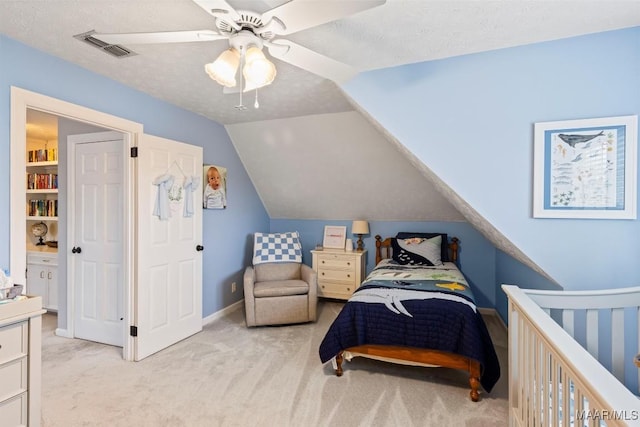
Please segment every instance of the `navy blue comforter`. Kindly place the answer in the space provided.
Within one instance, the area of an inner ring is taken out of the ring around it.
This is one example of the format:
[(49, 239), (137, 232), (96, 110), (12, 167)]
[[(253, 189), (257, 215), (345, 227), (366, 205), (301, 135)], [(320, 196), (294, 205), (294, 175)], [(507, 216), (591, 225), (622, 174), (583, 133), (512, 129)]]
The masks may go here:
[(456, 282), (434, 283), (438, 281), (422, 281), (418, 284), (411, 281), (392, 281), (368, 280), (353, 295), (343, 308), (327, 332), (319, 348), (320, 359), (324, 363), (330, 360), (341, 351), (355, 346), (368, 344), (389, 345), (432, 349), (459, 354), (478, 361), (481, 366), (481, 385), (489, 393), (500, 376), (500, 367), (491, 338), (481, 315), (477, 312), (470, 289), (464, 284), (466, 289), (461, 292), (456, 291)]

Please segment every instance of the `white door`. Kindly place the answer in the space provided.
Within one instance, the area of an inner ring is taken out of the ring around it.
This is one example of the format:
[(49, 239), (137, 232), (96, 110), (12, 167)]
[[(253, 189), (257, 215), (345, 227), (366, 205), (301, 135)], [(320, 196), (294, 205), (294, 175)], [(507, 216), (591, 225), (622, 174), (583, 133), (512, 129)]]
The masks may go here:
[[(135, 304), (134, 313), (134, 359), (139, 360), (202, 330), (202, 224), (202, 173), (203, 165), (202, 148), (149, 135), (143, 135), (138, 148), (137, 175), (137, 226), (136, 230), (137, 248), (137, 265), (134, 295)], [(162, 177), (172, 177), (173, 185), (167, 185), (165, 189), (156, 184)], [(198, 187), (192, 192), (182, 186), (192, 178)], [(155, 209), (158, 202), (166, 209), (161, 209), (164, 218), (160, 217)], [(185, 203), (189, 208), (190, 213), (185, 213)]]
[(73, 186), (74, 204), (69, 219), (72, 229), (70, 242), (73, 270), (71, 276), (74, 299), (74, 337), (117, 346), (123, 346), (125, 332), (123, 318), (124, 264), (124, 230), (123, 205), (126, 193), (123, 183), (124, 158), (123, 153), (123, 135), (117, 132), (101, 132), (90, 134), (69, 136), (69, 143), (74, 145)]

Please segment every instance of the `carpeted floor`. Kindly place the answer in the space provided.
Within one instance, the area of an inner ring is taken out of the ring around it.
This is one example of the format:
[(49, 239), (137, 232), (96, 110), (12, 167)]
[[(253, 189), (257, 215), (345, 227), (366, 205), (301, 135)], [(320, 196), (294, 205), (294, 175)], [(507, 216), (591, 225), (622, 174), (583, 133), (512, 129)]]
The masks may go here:
[(345, 376), (336, 378), (330, 363), (322, 366), (318, 356), (318, 347), (327, 329), (341, 308), (342, 303), (322, 300), (319, 304), (319, 322), (311, 324), (246, 329), (241, 309), (206, 326), (203, 331), (140, 362), (124, 362), (121, 357), (121, 349), (81, 340), (73, 340), (54, 336), (56, 315), (45, 314), (43, 333), (43, 401), (42, 415), (44, 427), (107, 426), (190, 426), (457, 426), (507, 426), (508, 408), (507, 367), (507, 332), (493, 315), (486, 318), (501, 363), (502, 377), (490, 395), (482, 392), (480, 402), (470, 402), (467, 375), (463, 372), (441, 368), (423, 368), (398, 365), (361, 358), (345, 364)]

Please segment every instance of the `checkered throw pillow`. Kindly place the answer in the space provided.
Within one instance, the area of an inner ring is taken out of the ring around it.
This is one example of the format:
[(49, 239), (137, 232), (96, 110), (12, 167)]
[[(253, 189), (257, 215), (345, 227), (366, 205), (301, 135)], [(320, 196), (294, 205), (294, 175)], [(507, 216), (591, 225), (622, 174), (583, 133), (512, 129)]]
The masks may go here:
[(254, 251), (253, 264), (281, 262), (302, 262), (302, 249), (298, 232), (288, 232), (286, 233), (255, 233), (254, 238)]

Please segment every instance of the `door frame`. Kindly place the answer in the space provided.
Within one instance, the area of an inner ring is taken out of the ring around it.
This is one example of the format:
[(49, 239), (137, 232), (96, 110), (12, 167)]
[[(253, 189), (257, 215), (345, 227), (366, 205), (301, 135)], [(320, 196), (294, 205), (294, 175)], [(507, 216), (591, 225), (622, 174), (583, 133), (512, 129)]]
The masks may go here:
[[(143, 133), (142, 124), (20, 88), (11, 86), (10, 149), (10, 222), (11, 226), (10, 247), (10, 268), (12, 272), (26, 272), (26, 220), (24, 178), (26, 163), (26, 109), (32, 109), (124, 133), (129, 145), (123, 144), (124, 158), (130, 159), (127, 166), (123, 168), (123, 179), (126, 195), (123, 207), (124, 228), (127, 236), (135, 237), (135, 230), (137, 214), (134, 201), (135, 189), (136, 163), (130, 158), (130, 148), (137, 145)], [(123, 356), (124, 360), (134, 360), (134, 339), (128, 332), (128, 325), (134, 324), (135, 314), (134, 288), (135, 284), (135, 238), (128, 238), (124, 247), (125, 272), (124, 276), (125, 284), (123, 296), (124, 300)], [(67, 305), (66, 310), (67, 330), (56, 329), (56, 334), (73, 338), (74, 296), (73, 282), (69, 282), (66, 287), (67, 293)], [(70, 257), (66, 257), (67, 263), (67, 277), (69, 273)]]

